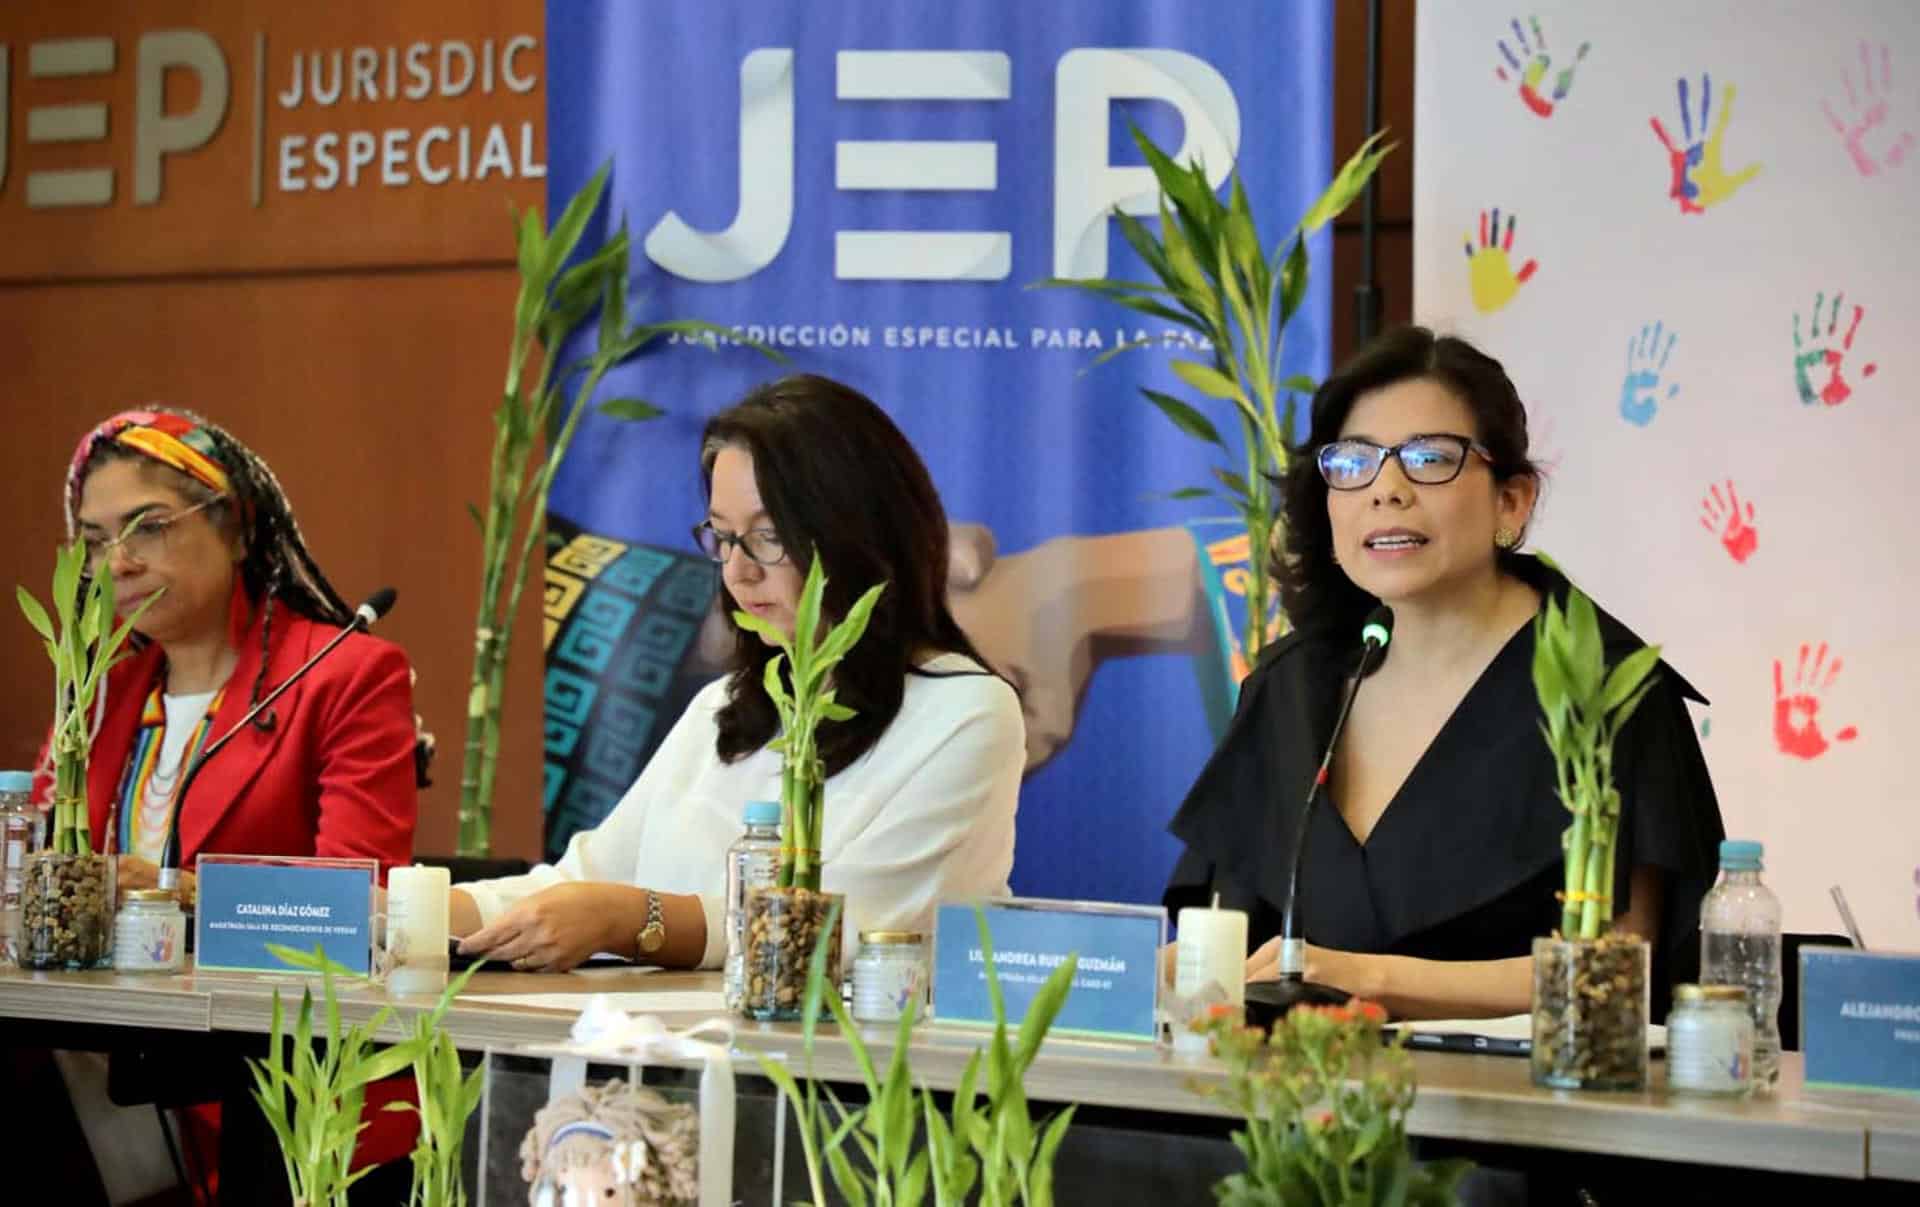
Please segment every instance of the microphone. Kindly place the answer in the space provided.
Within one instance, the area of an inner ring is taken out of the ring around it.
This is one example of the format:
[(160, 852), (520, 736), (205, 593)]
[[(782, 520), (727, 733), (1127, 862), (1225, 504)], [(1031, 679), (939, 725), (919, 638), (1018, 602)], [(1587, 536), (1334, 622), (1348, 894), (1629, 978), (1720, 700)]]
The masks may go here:
[(350, 635), (367, 630), (390, 610), (397, 600), (397, 590), (388, 586), (377, 591), (356, 609), (352, 620), (290, 675), (253, 705), (232, 728), (208, 744), (188, 766), (175, 793), (169, 812), (168, 824), (159, 864), (158, 887), (170, 890), (177, 888), (180, 874), (179, 824), (187, 792), (200, 771), (209, 760), (268, 709), (273, 702), (324, 659)]
[(1362, 627), (1362, 646), (1359, 664), (1348, 683), (1342, 706), (1309, 791), (1297, 826), (1282, 924), (1278, 981), (1250, 984), (1245, 989), (1248, 1020), (1266, 1029), (1297, 1005), (1339, 1005), (1352, 996), (1336, 988), (1305, 981), (1306, 943), (1296, 932), (1298, 885), (1314, 804), (1328, 781), (1330, 764), (1362, 681), (1384, 663), (1384, 653), (1391, 639), (1393, 616), (1391, 608), (1380, 604), (1367, 617)]

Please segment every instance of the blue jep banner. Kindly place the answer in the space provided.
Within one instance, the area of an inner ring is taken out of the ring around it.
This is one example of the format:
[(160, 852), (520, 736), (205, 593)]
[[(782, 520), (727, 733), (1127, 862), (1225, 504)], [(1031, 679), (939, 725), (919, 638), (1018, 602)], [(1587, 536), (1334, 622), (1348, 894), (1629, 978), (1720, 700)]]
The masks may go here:
[[(809, 6), (724, 0), (661, 1), (549, 4), (549, 206), (557, 210), (602, 164), (612, 163), (609, 202), (589, 243), (624, 222), (634, 238), (634, 289), (643, 318), (705, 318), (782, 352), (785, 366), (736, 345), (661, 344), (608, 378), (601, 397), (638, 396), (665, 408), (666, 418), (630, 425), (590, 412), (554, 485), (547, 575), (546, 811), (549, 851), (606, 815), (700, 683), (720, 674), (727, 624), (710, 607), (716, 580), (687, 537), (704, 513), (696, 443), (705, 418), (786, 371), (816, 372), (850, 383), (889, 411), (929, 464), (954, 528), (951, 605), (972, 639), (1022, 695), (1029, 743), (1012, 883), (1022, 895), (1156, 902), (1178, 848), (1164, 828), (1231, 711), (1247, 538), (1218, 502), (1169, 497), (1183, 488), (1213, 485), (1224, 454), (1177, 431), (1138, 394), (1143, 384), (1197, 402), (1167, 368), (1183, 330), (1073, 291), (1028, 288), (1047, 277), (1147, 277), (1111, 212), (1155, 213), (1158, 193), (1128, 124), (1223, 181), (1238, 170), (1269, 251), (1288, 233), (1331, 174), (1331, 5), (1220, 0), (1201, 11), (1174, 0), (1070, 0), (923, 6), (876, 0), (825, 0)], [(1327, 350), (1326, 238), (1309, 245), (1318, 271), (1289, 333), (1283, 373), (1325, 374)], [(1152, 344), (1094, 368), (1100, 354), (1138, 339)]]

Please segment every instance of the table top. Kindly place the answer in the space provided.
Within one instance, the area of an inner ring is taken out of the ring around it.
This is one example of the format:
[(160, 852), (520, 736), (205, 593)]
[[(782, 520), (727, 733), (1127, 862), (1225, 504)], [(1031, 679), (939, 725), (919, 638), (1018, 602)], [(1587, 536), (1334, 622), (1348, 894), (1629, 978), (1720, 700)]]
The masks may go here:
[[(1655, 1062), (1650, 1088), (1636, 1093), (1568, 1092), (1534, 1086), (1525, 1059), (1425, 1051), (1413, 1053), (1419, 1093), (1408, 1126), (1415, 1135), (1843, 1177), (1920, 1180), (1920, 1101), (1869, 1094), (1806, 1091), (1798, 1053), (1784, 1054), (1781, 1083), (1773, 1095), (1734, 1101), (1668, 1094), (1663, 1063)], [(275, 991), (298, 993), (299, 978), (225, 975), (139, 976), (107, 972), (42, 973), (0, 968), (0, 1016), (72, 1023), (195, 1031), (266, 1032)], [(1081, 1102), (1153, 1112), (1223, 1116), (1230, 1114), (1203, 1091), (1225, 1079), (1220, 1064), (1208, 1057), (1152, 1047), (1061, 1038), (1048, 1040), (1026, 1077), (1028, 1097), (1045, 1102)], [(530, 994), (577, 996), (582, 1004), (594, 993), (657, 994), (717, 993), (719, 974), (595, 968), (559, 975), (481, 971), (449, 1010), (443, 1026), (464, 1049), (508, 1049), (564, 1042), (577, 1010), (495, 1000)], [(952, 1089), (983, 1035), (975, 1030), (925, 1024), (916, 1030), (912, 1047), (915, 1078), (937, 1089)], [(390, 999), (381, 987), (361, 984), (340, 987), (343, 1017), (350, 1023), (364, 1021), (386, 1005), (395, 1008), (380, 1037), (396, 1041), (431, 999)], [(754, 1053), (774, 1054), (795, 1068), (803, 1064), (799, 1026), (735, 1020), (734, 1048), (750, 1071)], [(815, 1075), (833, 1081), (859, 1081), (859, 1068), (851, 1047), (831, 1025), (818, 1029), (812, 1058)], [(878, 1062), (891, 1050), (894, 1027), (875, 1024), (860, 1033)], [(670, 1027), (688, 1027), (711, 1012), (660, 1010)]]

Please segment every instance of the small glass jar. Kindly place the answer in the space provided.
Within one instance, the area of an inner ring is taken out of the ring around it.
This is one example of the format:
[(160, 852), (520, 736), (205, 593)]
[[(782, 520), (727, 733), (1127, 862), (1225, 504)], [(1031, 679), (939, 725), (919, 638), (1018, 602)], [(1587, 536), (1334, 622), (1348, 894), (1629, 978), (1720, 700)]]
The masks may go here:
[(115, 918), (113, 969), (125, 973), (171, 973), (180, 971), (184, 965), (186, 926), (185, 917), (173, 893), (162, 888), (129, 891)]
[(860, 932), (860, 946), (854, 965), (852, 1015), (856, 1020), (880, 1022), (898, 1020), (911, 1000), (923, 1005), (927, 980), (924, 936), (921, 932), (869, 930)]
[(1754, 1025), (1744, 986), (1682, 984), (1675, 987), (1675, 1005), (1667, 1020), (1668, 1089), (1676, 1093), (1743, 1097), (1752, 1090)]

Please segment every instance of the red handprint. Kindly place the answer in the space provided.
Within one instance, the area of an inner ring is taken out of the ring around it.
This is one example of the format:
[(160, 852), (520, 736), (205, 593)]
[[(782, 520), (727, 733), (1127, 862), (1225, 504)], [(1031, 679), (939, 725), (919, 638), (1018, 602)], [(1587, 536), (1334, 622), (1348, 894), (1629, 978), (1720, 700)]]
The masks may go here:
[(1730, 478), (1725, 484), (1724, 498), (1720, 484), (1714, 484), (1702, 501), (1700, 521), (1703, 527), (1715, 535), (1735, 562), (1743, 564), (1757, 547), (1757, 531), (1754, 527), (1754, 508), (1751, 502), (1742, 505), (1733, 482)]
[[(1823, 641), (1813, 652), (1811, 665), (1809, 661), (1810, 646), (1803, 643), (1800, 647), (1793, 694), (1787, 695), (1783, 682), (1783, 669), (1779, 659), (1774, 659), (1774, 736), (1780, 752), (1806, 760), (1817, 758), (1830, 749), (1830, 743), (1821, 731), (1818, 720), (1820, 705), (1819, 694), (1831, 686), (1841, 670), (1842, 662), (1838, 657), (1827, 663), (1828, 646)], [(1858, 729), (1847, 725), (1832, 736), (1834, 742), (1850, 742), (1858, 737)]]

